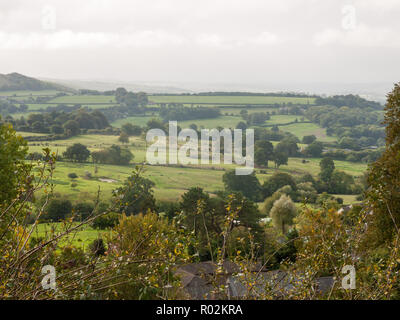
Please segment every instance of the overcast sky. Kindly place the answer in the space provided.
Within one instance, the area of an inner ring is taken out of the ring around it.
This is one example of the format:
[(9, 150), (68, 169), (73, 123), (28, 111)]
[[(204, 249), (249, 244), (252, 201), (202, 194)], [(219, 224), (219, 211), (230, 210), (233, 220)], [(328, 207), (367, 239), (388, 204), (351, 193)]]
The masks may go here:
[(67, 79), (88, 79), (132, 81), (261, 83), (360, 82), (400, 82), (400, 0), (196, 0), (11, 0), (0, 0), (0, 73), (18, 72), (33, 76)]

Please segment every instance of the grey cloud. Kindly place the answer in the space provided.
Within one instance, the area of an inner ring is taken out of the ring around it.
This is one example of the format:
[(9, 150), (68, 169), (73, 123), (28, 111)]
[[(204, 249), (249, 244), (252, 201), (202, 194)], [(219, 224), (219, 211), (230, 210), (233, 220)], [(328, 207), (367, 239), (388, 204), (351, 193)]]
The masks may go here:
[[(36, 76), (85, 79), (92, 78), (130, 80), (142, 80), (263, 83), (284, 82), (313, 82), (328, 81), (332, 82), (388, 81), (395, 81), (400, 71), (398, 60), (400, 48), (400, 18), (400, 0), (252, 0), (103, 0), (18, 0), (0, 2), (0, 50), (1, 72), (17, 71)], [(356, 17), (356, 27), (350, 30), (343, 28), (344, 15), (342, 11), (344, 5), (354, 5)], [(55, 9), (55, 28), (44, 28), (43, 19), (50, 19), (43, 10), (47, 5)]]

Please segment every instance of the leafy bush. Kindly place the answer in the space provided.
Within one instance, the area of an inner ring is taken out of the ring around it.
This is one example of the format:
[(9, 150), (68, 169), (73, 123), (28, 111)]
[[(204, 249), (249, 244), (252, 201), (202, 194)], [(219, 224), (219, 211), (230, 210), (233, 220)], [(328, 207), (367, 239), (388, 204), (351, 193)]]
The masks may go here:
[(69, 173), (68, 176), (70, 179), (74, 179), (78, 178), (78, 175), (75, 173)]
[(101, 256), (105, 255), (106, 249), (106, 247), (102, 238), (98, 238), (100, 239), (96, 239), (89, 245), (89, 249), (94, 256)]
[(110, 213), (105, 214), (98, 217), (92, 222), (92, 226), (94, 229), (98, 229), (103, 230), (114, 228), (118, 223), (120, 216), (120, 214), (114, 212), (110, 212)]

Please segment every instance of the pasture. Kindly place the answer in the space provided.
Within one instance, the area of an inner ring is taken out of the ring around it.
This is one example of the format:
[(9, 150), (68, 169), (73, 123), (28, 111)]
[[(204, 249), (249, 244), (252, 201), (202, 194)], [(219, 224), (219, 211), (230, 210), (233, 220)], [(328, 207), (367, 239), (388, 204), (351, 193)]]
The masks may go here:
[[(93, 229), (90, 225), (86, 225), (72, 232), (67, 236), (63, 238), (62, 242), (59, 244), (62, 246), (72, 246), (83, 249), (83, 250), (87, 249), (91, 242), (92, 242), (96, 239), (104, 237), (110, 234), (111, 231), (99, 230)], [(38, 238), (47, 238), (52, 235), (61, 233), (66, 230), (66, 227), (74, 227), (79, 223), (75, 222), (68, 225), (61, 223), (41, 223), (36, 226), (33, 232), (33, 237)]]
[[(100, 188), (103, 199), (110, 199), (111, 191), (121, 185), (132, 172), (134, 166), (144, 162), (146, 158), (146, 152), (145, 141), (140, 137), (131, 137), (129, 144), (124, 146), (118, 141), (118, 136), (100, 135), (82, 135), (68, 139), (49, 142), (33, 142), (29, 143), (30, 152), (41, 152), (42, 148), (48, 147), (53, 151), (60, 154), (69, 146), (75, 143), (81, 143), (87, 146), (91, 151), (103, 149), (115, 144), (128, 148), (135, 156), (130, 166), (125, 166), (85, 163), (57, 162), (53, 179), (54, 191), (74, 200), (83, 199), (93, 199)], [(227, 169), (234, 169), (237, 165), (219, 164), (221, 165), (211, 164), (203, 165), (199, 164), (182, 166), (157, 166), (145, 165), (144, 175), (155, 183), (154, 193), (158, 200), (178, 200), (181, 195), (192, 187), (199, 186), (211, 194), (223, 189), (222, 176)], [(275, 172), (285, 172), (297, 176), (310, 172), (316, 178), (320, 170), (319, 163), (321, 159), (317, 158), (308, 158), (304, 164), (302, 158), (289, 158), (288, 165), (283, 165), (278, 169), (272, 168), (274, 163), (270, 162), (270, 168), (262, 169), (255, 169), (258, 179), (262, 183)], [(334, 160), (336, 168), (356, 177), (360, 177), (367, 168), (367, 164)], [(78, 179), (67, 178), (69, 173), (77, 173)]]
[(116, 101), (114, 96), (98, 95), (69, 95), (65, 96), (57, 97), (47, 102), (52, 103), (54, 103), (59, 104), (57, 103), (72, 104), (90, 104), (94, 103), (94, 104), (98, 103), (109, 104), (115, 103)]
[(314, 98), (302, 97), (284, 97), (262, 96), (206, 96), (184, 95), (170, 95), (164, 96), (160, 95), (154, 96), (149, 96), (149, 101), (156, 103), (173, 103), (196, 104), (215, 104), (238, 105), (253, 105), (284, 104), (290, 103), (297, 104), (313, 104), (315, 100)]

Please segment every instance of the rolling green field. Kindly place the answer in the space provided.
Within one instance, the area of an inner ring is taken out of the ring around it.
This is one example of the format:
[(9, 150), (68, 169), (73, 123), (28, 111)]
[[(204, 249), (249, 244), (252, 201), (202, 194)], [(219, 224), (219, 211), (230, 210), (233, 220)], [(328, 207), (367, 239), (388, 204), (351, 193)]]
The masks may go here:
[(265, 113), (267, 112), (272, 113), (274, 110), (276, 113), (277, 109), (278, 108), (259, 107), (255, 108), (235, 107), (237, 108), (220, 106), (216, 106), (214, 107), (218, 107), (221, 113), (221, 114), (226, 115), (226, 114), (231, 115), (237, 115), (239, 116), (241, 111), (244, 110), (246, 110), (248, 114), (258, 113), (262, 112)]
[(45, 136), (48, 134), (39, 133), (25, 132), (19, 131), (21, 132), (17, 132), (17, 134), (23, 137), (32, 136)]
[[(83, 201), (87, 199), (94, 199), (99, 188), (100, 190), (102, 199), (111, 199), (111, 191), (120, 186), (124, 181), (132, 172), (134, 166), (97, 165), (97, 174), (93, 164), (81, 164), (65, 162), (58, 162), (56, 168), (52, 182), (55, 187), (54, 192), (62, 194), (74, 201)], [(224, 172), (221, 167), (215, 166), (213, 171), (210, 165), (202, 168), (198, 167), (186, 167), (180, 168), (176, 167), (156, 166), (150, 166), (148, 165), (144, 167), (143, 176), (148, 178), (155, 183), (154, 193), (157, 199), (167, 201), (178, 200), (180, 196), (191, 188), (197, 186), (212, 194), (223, 189), (222, 176)], [(310, 159), (309, 163), (303, 164), (299, 158), (290, 158), (287, 166), (281, 166), (280, 169), (266, 169), (267, 174), (260, 174), (258, 169), (256, 169), (258, 179), (262, 183), (275, 172), (285, 172), (297, 176), (308, 172), (316, 176), (319, 172), (319, 163), (320, 159)], [(366, 165), (360, 164), (355, 164), (344, 161), (335, 161), (335, 165), (338, 169), (357, 177), (362, 175), (366, 168)], [(78, 176), (77, 180), (68, 178), (68, 173), (76, 173)], [(87, 173), (91, 173), (91, 178), (87, 178)], [(73, 181), (77, 187), (70, 186)], [(230, 168), (234, 168), (233, 164)]]
[[(116, 135), (89, 135), (85, 134), (62, 140), (38, 142), (34, 141), (28, 143), (30, 152), (41, 152), (43, 148), (48, 147), (55, 153), (62, 154), (67, 147), (79, 142), (88, 147), (90, 151), (97, 151), (115, 144), (128, 149), (133, 153), (134, 158), (129, 166), (124, 166), (87, 163), (57, 162), (51, 181), (54, 193), (58, 194), (74, 203), (94, 201), (99, 191), (101, 201), (109, 201), (112, 197), (112, 191), (121, 186), (132, 173), (135, 167), (146, 161), (146, 143), (142, 137), (130, 137), (128, 144), (121, 144)], [(204, 104), (208, 107), (219, 107), (221, 114), (219, 118), (182, 121), (177, 124), (182, 128), (187, 128), (192, 124), (196, 124), (198, 128), (235, 128), (239, 122), (244, 121), (240, 115), (240, 110), (246, 110), (250, 113), (278, 111), (276, 108), (262, 107), (263, 104), (277, 104), (290, 103), (313, 104), (315, 99), (309, 98), (246, 96), (149, 96), (149, 100), (154, 103), (182, 103), (187, 107)], [(159, 201), (179, 201), (184, 193), (193, 187), (201, 187), (212, 196), (224, 189), (222, 178), (227, 169), (236, 169), (236, 165), (199, 164), (182, 166), (157, 166), (147, 165), (143, 166), (143, 176), (154, 182), (154, 196)], [(336, 141), (336, 137), (326, 136), (326, 130), (313, 123), (302, 123), (302, 115), (271, 115), (271, 118), (259, 127), (277, 125), (281, 131), (292, 133), (301, 140), (306, 135), (315, 135), (319, 141), (328, 142)], [(26, 117), (30, 114), (58, 104), (72, 105), (77, 104), (93, 109), (114, 107), (116, 103), (114, 96), (78, 95), (69, 95), (52, 99), (46, 103), (28, 104), (28, 112), (17, 115)], [(304, 158), (289, 158), (288, 165), (283, 165), (278, 169), (273, 168), (272, 160), (269, 168), (255, 168), (256, 175), (262, 185), (275, 172), (286, 172), (296, 177), (308, 173), (317, 177), (320, 171), (320, 158), (308, 158), (304, 164)], [(100, 231), (87, 226), (72, 233), (61, 245), (72, 245), (86, 250), (91, 242), (99, 237), (103, 237), (110, 231)], [(367, 168), (367, 164), (335, 160), (335, 167), (357, 178), (361, 177)], [(159, 116), (157, 111), (152, 111), (143, 116), (129, 117), (112, 122), (111, 125), (118, 128), (127, 123), (145, 127), (148, 121)], [(34, 236), (43, 237), (52, 232), (61, 232), (62, 223), (41, 223), (36, 228)], [(58, 91), (20, 92), (0, 92), (1, 96), (17, 94), (21, 98), (31, 95), (55, 96)], [(356, 195), (334, 195), (343, 199), (345, 204), (357, 203)], [(17, 132), (22, 136), (46, 136), (44, 134), (25, 132)], [(245, 108), (247, 104), (261, 105), (259, 108)], [(74, 179), (67, 177), (71, 173), (76, 173), (78, 177)], [(44, 195), (39, 191), (37, 197)], [(306, 147), (299, 143), (299, 147)], [(302, 206), (299, 202), (295, 206)], [(300, 123), (291, 123), (297, 120)], [(279, 142), (273, 142), (274, 146)]]
[(310, 135), (315, 135), (319, 141), (326, 142), (332, 142), (337, 140), (337, 137), (329, 136), (326, 135), (326, 129), (320, 127), (316, 124), (312, 123), (295, 123), (297, 124), (293, 124), (285, 126), (280, 127), (279, 129), (283, 131), (289, 132), (293, 134), (299, 138), (301, 140), (303, 136)]
[[(316, 124), (312, 123), (295, 123), (288, 125), (283, 125), (279, 127), (280, 124), (285, 124), (293, 122), (297, 119), (299, 121), (301, 120), (301, 116), (291, 115), (272, 115), (270, 120), (266, 121), (264, 125), (277, 125), (281, 131), (291, 132), (301, 140), (305, 135), (315, 135), (319, 141), (326, 142), (332, 142), (337, 140), (337, 137), (326, 135), (326, 129), (320, 127)], [(192, 124), (196, 124), (199, 129), (202, 128), (211, 129), (220, 127), (227, 128), (235, 128), (239, 122), (244, 121), (240, 115), (232, 116), (220, 115), (220, 117), (211, 119), (205, 119), (181, 121), (177, 124), (182, 128), (187, 128)], [(130, 123), (134, 125), (138, 125), (142, 127), (146, 126), (146, 123), (153, 118), (157, 118), (157, 114), (153, 115), (149, 115), (137, 117), (129, 117), (112, 122), (111, 125), (119, 128), (126, 123)]]
[[(87, 249), (90, 243), (97, 239), (108, 235), (111, 231), (99, 230), (94, 229), (90, 226), (86, 225), (83, 228), (79, 228), (75, 231), (71, 232), (68, 236), (64, 237), (60, 245), (63, 246), (73, 245), (75, 247), (83, 249)], [(53, 234), (57, 234), (62, 232), (66, 230), (66, 226), (62, 223), (39, 223), (36, 227), (33, 233), (33, 237), (40, 238), (45, 238)], [(75, 222), (67, 227), (73, 227), (78, 224)]]
[(78, 103), (81, 104), (102, 103), (108, 104), (109, 103), (115, 103), (115, 97), (113, 96), (97, 95), (66, 95), (68, 96), (57, 97), (49, 101), (49, 103), (59, 103), (74, 104)]
[[(110, 199), (112, 190), (120, 186), (132, 172), (135, 166), (97, 165), (97, 174), (93, 164), (81, 164), (65, 162), (57, 162), (52, 182), (55, 187), (54, 192), (59, 193), (64, 195), (72, 200), (77, 200), (94, 199), (99, 188), (100, 190), (102, 199)], [(192, 187), (197, 186), (211, 193), (218, 191), (223, 189), (222, 178), (224, 171), (220, 170), (212, 170), (193, 168), (181, 168), (157, 166), (146, 166), (144, 170), (143, 176), (148, 178), (156, 184), (154, 190), (157, 200), (177, 200), (181, 195)], [(72, 179), (68, 178), (68, 174), (73, 172), (78, 175), (78, 179)], [(92, 177), (87, 179), (87, 172), (91, 173)], [(77, 183), (76, 187), (71, 186), (72, 182)]]
[(137, 126), (145, 127), (148, 121), (154, 118), (157, 118), (157, 115), (152, 116), (128, 117), (123, 119), (119, 119), (111, 123), (112, 126), (119, 128), (126, 123), (130, 123), (134, 125), (139, 125)]
[(298, 97), (282, 97), (260, 96), (201, 96), (169, 95), (167, 96), (149, 96), (149, 101), (156, 103), (187, 103), (200, 104), (204, 103), (211, 104), (230, 104), (234, 105), (236, 104), (240, 105), (255, 104), (281, 104), (285, 103), (302, 104), (313, 104), (315, 100), (314, 98)]
[[(94, 198), (99, 187), (105, 200), (110, 198), (112, 190), (121, 185), (131, 173), (135, 165), (146, 161), (146, 144), (142, 137), (131, 137), (128, 145), (121, 144), (118, 140), (118, 136), (104, 135), (80, 135), (68, 139), (45, 142), (37, 142), (33, 141), (29, 143), (30, 152), (40, 152), (44, 147), (48, 147), (56, 153), (61, 154), (70, 146), (76, 143), (81, 143), (87, 146), (90, 151), (97, 151), (115, 144), (126, 147), (135, 155), (130, 166), (99, 165), (95, 166), (91, 163), (79, 164), (59, 161), (56, 165), (56, 170), (52, 181), (55, 187), (55, 192), (62, 194), (74, 201)], [(144, 175), (155, 183), (154, 193), (158, 200), (177, 200), (185, 192), (195, 185), (201, 187), (211, 194), (223, 189), (222, 176), (227, 169), (233, 169), (236, 165), (188, 165), (184, 167), (146, 166)], [(239, 108), (229, 107), (229, 104), (233, 105), (285, 103), (314, 103), (314, 99), (304, 98), (249, 96), (177, 96), (149, 96), (150, 101), (157, 102), (179, 102), (188, 105), (205, 103), (226, 104), (226, 108), (220, 106), (221, 114), (219, 118), (182, 121), (177, 124), (182, 128), (186, 128), (194, 123), (200, 128), (235, 128), (238, 123), (243, 120), (239, 114), (241, 109), (246, 109), (249, 113), (277, 111), (269, 107), (254, 108)], [(295, 123), (288, 125), (283, 125), (296, 121), (302, 121), (302, 116), (294, 115), (272, 115), (270, 120), (266, 121), (264, 125), (278, 125), (280, 130), (292, 133), (301, 140), (303, 136), (314, 134), (321, 141), (335, 141), (337, 137), (328, 137), (324, 129), (313, 123)], [(72, 105), (78, 103), (93, 109), (114, 106), (115, 100), (114, 96), (90, 95), (70, 95), (55, 98), (44, 104), (28, 104), (30, 112), (61, 103)], [(278, 169), (268, 168), (260, 175), (260, 170), (256, 169), (257, 176), (262, 183), (276, 171), (285, 172), (295, 175), (300, 175), (308, 172), (315, 176), (319, 174), (319, 159), (308, 159), (304, 164), (301, 158), (290, 158), (287, 166), (282, 166)], [(149, 120), (158, 117), (157, 111), (141, 116), (129, 117), (115, 121), (110, 125), (120, 127), (127, 122), (144, 127)], [(342, 161), (335, 161), (336, 167), (356, 177), (361, 176), (366, 169), (365, 164)], [(68, 178), (68, 174), (73, 172), (77, 174), (79, 178), (72, 180)], [(34, 136), (43, 134), (25, 133), (19, 133), (23, 136)], [(354, 198), (346, 197), (348, 202)], [(45, 92), (48, 94), (57, 92)]]
[[(237, 124), (241, 121), (243, 121), (241, 117), (235, 116), (219, 116), (221, 117), (210, 119), (199, 119), (195, 120), (179, 121), (178, 124), (181, 128), (188, 128), (192, 124), (196, 124), (200, 128), (211, 129), (219, 127), (228, 128), (235, 128)], [(117, 120), (111, 123), (113, 127), (114, 126), (119, 128), (126, 123), (130, 123), (134, 125), (138, 125), (144, 127), (148, 121), (154, 118), (158, 118), (157, 114), (152, 116), (148, 115), (148, 116), (133, 117), (129, 117), (122, 119)]]
[(268, 120), (267, 119), (266, 124), (271, 125), (285, 124), (288, 123), (293, 122), (297, 119), (299, 122), (302, 117), (303, 116), (293, 115), (272, 115), (270, 120)]
[[(97, 165), (97, 174), (95, 170), (95, 164), (89, 163), (57, 162), (53, 182), (55, 187), (54, 191), (65, 195), (74, 200), (81, 199), (93, 199), (99, 187), (104, 198), (110, 198), (112, 190), (121, 185), (127, 177), (131, 174), (135, 164), (143, 163), (146, 159), (146, 152), (145, 141), (138, 137), (131, 137), (130, 142), (127, 146), (134, 155), (133, 163), (129, 166), (105, 165)], [(188, 165), (184, 167), (158, 166), (145, 166), (144, 175), (155, 183), (155, 194), (158, 200), (177, 200), (181, 195), (192, 187), (197, 186), (204, 188), (207, 192), (214, 193), (219, 190), (223, 190), (222, 176), (226, 169), (232, 169), (237, 166), (223, 164), (217, 165), (213, 164), (199, 165)], [(85, 145), (92, 151), (108, 147), (114, 144), (123, 145), (117, 141), (119, 136), (95, 135), (82, 135), (68, 139), (49, 142), (33, 142), (29, 143), (30, 152), (41, 152), (42, 148), (47, 147), (60, 154), (69, 146), (75, 143), (81, 143)], [(301, 158), (290, 158), (287, 166), (282, 166), (278, 169), (271, 168), (265, 169), (266, 173), (260, 174), (260, 170), (256, 169), (257, 176), (262, 183), (276, 171), (289, 173), (296, 176), (309, 172), (316, 177), (320, 170), (319, 164), (320, 159), (316, 158), (306, 159), (308, 163), (303, 163)], [(366, 164), (335, 160), (335, 167), (358, 178), (368, 168)], [(68, 178), (68, 173), (76, 173), (79, 177), (73, 180)], [(72, 182), (76, 183), (75, 187), (70, 186)], [(87, 173), (91, 173), (91, 178), (87, 177)]]
[[(41, 111), (46, 109), (49, 107), (55, 107), (60, 103), (56, 103), (52, 102), (53, 103), (34, 103), (26, 104), (28, 107), (28, 113), (30, 112)], [(98, 109), (109, 108), (115, 106), (115, 104), (82, 104), (82, 107), (86, 107), (93, 110)], [(73, 106), (76, 104), (72, 103), (70, 103), (65, 105), (69, 106)]]
[[(310, 104), (314, 104), (314, 98), (254, 96), (214, 96), (168, 95), (166, 96), (149, 96), (149, 101), (157, 103), (163, 102), (167, 103), (174, 102), (183, 103), (187, 106), (204, 103), (211, 104), (226, 104), (226, 106), (220, 108), (221, 116), (213, 119), (204, 119), (183, 121), (178, 124), (182, 127), (189, 127), (190, 124), (195, 124), (200, 128), (206, 128), (210, 129), (219, 127), (228, 128), (235, 128), (238, 123), (243, 120), (239, 115), (240, 111), (246, 109), (248, 113), (277, 111), (276, 109), (264, 107), (265, 108), (237, 108), (229, 107), (229, 105), (268, 104), (299, 103)], [(25, 114), (14, 114), (14, 118), (19, 118), (23, 115), (27, 117), (30, 113), (43, 110), (50, 106), (55, 106), (58, 104), (65, 104), (70, 105), (79, 104), (92, 110), (113, 107), (116, 102), (114, 96), (98, 95), (70, 95), (56, 97), (44, 103), (28, 103), (28, 110)], [(282, 125), (279, 129), (295, 134), (300, 140), (305, 135), (309, 135), (313, 134), (317, 136), (318, 140), (326, 142), (336, 141), (336, 137), (328, 137), (325, 130), (317, 125), (312, 123), (299, 123), (283, 126), (296, 120), (301, 121), (302, 116), (290, 115), (272, 115), (270, 120), (266, 121), (264, 125)], [(119, 119), (111, 123), (112, 126), (121, 127), (125, 122), (144, 127), (150, 119), (158, 117), (158, 112), (149, 112), (144, 116), (127, 117), (123, 119)], [(58, 91), (46, 90), (48, 91), (21, 91), (1, 92), (0, 95), (8, 95), (15, 94), (22, 96), (31, 94), (42, 95), (55, 95)]]

